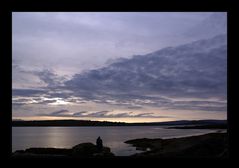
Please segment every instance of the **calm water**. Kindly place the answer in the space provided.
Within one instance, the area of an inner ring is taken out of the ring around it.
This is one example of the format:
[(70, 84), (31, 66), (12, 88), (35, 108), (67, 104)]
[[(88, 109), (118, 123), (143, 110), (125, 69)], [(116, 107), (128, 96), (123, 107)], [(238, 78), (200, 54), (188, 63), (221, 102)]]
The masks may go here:
[(104, 146), (110, 147), (112, 152), (116, 155), (123, 156), (130, 155), (141, 151), (136, 151), (135, 147), (131, 147), (130, 145), (124, 143), (124, 141), (132, 139), (141, 138), (167, 138), (187, 136), (193, 135), (197, 135), (211, 132), (215, 132), (215, 130), (183, 129), (165, 129), (161, 126), (132, 126), (128, 127), (126, 126), (122, 127), (117, 126), (113, 127), (12, 127), (12, 151), (25, 149), (32, 147), (45, 147), (66, 148), (70, 148), (80, 143), (87, 142), (91, 142), (95, 144), (96, 139), (99, 135), (102, 138)]

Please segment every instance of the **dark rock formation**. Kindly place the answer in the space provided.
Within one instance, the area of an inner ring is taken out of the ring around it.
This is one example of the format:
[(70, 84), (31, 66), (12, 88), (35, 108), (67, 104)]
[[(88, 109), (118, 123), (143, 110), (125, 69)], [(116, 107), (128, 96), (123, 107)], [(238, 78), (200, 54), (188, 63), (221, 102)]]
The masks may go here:
[(13, 153), (13, 157), (54, 157), (52, 158), (59, 157), (79, 157), (83, 158), (98, 157), (112, 157), (114, 156), (113, 152), (112, 154), (109, 147), (103, 147), (102, 151), (98, 151), (97, 146), (91, 143), (82, 143), (75, 146), (70, 149), (50, 148), (31, 148), (24, 150), (20, 150), (16, 151)]
[(72, 155), (74, 156), (89, 157), (93, 157), (97, 156), (99, 157), (103, 156), (101, 157), (108, 156), (114, 156), (113, 153), (110, 152), (110, 148), (108, 147), (104, 147), (103, 146), (102, 151), (99, 151), (97, 147), (97, 146), (91, 143), (84, 143), (77, 145), (72, 148)]

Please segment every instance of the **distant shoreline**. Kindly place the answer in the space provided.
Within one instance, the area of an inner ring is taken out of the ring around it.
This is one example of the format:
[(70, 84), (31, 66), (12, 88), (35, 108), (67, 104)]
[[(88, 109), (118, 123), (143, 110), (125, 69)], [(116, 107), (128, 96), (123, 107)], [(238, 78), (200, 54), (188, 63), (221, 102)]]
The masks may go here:
[[(178, 126), (180, 126), (180, 130), (181, 129), (192, 128), (196, 126), (200, 126), (201, 128), (199, 129), (205, 128), (210, 126), (215, 128), (217, 127), (226, 128), (227, 124), (227, 120), (184, 120), (176, 121), (160, 122), (140, 123), (135, 123), (115, 122), (101, 121), (81, 120), (42, 120), (40, 121), (12, 121), (12, 126), (15, 127), (33, 127), (42, 126), (47, 127), (56, 126), (65, 127), (65, 126), (69, 127), (96, 126), (176, 126), (174, 127), (168, 127), (171, 128), (179, 128)], [(186, 127), (181, 127), (182, 126), (188, 126)]]

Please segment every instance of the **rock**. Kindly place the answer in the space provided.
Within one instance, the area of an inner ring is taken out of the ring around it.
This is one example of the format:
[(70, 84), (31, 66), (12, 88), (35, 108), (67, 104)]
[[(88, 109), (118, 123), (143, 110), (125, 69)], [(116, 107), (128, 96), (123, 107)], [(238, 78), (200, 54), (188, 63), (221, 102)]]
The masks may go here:
[(110, 152), (110, 148), (106, 147), (103, 147), (102, 151), (99, 151), (96, 145), (95, 145), (91, 143), (82, 143), (77, 145), (72, 148), (72, 155), (75, 156), (90, 157), (97, 156), (101, 157), (101, 156), (105, 157), (106, 156), (114, 156), (114, 154)]
[(46, 157), (44, 158), (53, 157), (81, 157), (85, 158), (90, 157), (112, 157), (114, 156), (113, 152), (112, 154), (109, 147), (103, 147), (102, 151), (99, 151), (96, 145), (95, 145), (91, 143), (82, 143), (75, 146), (70, 149), (52, 148), (29, 148), (25, 150), (20, 150), (16, 151), (11, 155), (14, 157), (38, 157)]
[(72, 150), (72, 155), (77, 156), (75, 155), (79, 156), (88, 157), (86, 156), (91, 156), (95, 153), (97, 153), (97, 148), (94, 144), (90, 143), (83, 143), (79, 144), (73, 147)]

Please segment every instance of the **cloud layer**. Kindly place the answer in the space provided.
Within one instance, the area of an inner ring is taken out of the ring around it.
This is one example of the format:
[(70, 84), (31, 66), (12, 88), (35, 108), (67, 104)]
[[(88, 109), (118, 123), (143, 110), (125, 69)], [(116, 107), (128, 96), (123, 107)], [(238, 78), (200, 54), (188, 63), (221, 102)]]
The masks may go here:
[[(88, 71), (84, 73), (74, 75), (71, 80), (66, 80), (47, 70), (42, 72), (33, 72), (48, 85), (40, 89), (13, 89), (13, 96), (34, 97), (38, 97), (45, 94), (45, 100), (34, 102), (45, 103), (53, 103), (57, 101), (56, 97), (67, 102), (77, 102), (91, 101), (99, 103), (107, 103), (113, 105), (134, 107), (147, 106), (161, 107), (167, 109), (180, 109), (210, 111), (226, 111), (227, 79), (227, 50), (226, 35), (220, 35), (208, 40), (202, 40), (176, 47), (167, 48), (145, 55), (141, 55), (128, 59), (122, 59), (102, 68)], [(183, 98), (200, 99), (205, 99), (205, 100), (193, 101), (189, 100), (185, 101), (179, 100)], [(216, 99), (214, 100), (207, 100), (208, 99)]]
[(60, 117), (78, 117), (83, 118), (87, 117), (102, 118), (133, 118), (137, 117), (148, 118), (172, 118), (168, 116), (156, 116), (152, 114), (154, 113), (147, 113), (133, 114), (133, 112), (129, 112), (119, 113), (115, 114), (111, 112), (113, 111), (95, 111), (93, 112), (83, 111), (72, 113), (71, 113), (67, 110), (66, 110), (62, 109), (64, 110), (55, 111), (48, 114), (38, 114), (39, 116), (43, 116)]
[[(52, 117), (77, 117), (82, 118), (86, 117), (101, 118), (157, 118), (172, 117), (166, 112), (162, 116), (162, 111), (191, 111), (197, 113), (222, 113), (226, 114), (227, 110), (227, 54), (226, 13), (221, 12), (215, 13), (177, 13), (172, 12), (160, 13), (75, 13), (15, 13), (13, 15), (13, 78), (12, 101), (14, 112), (20, 114), (26, 108), (37, 109), (39, 116)], [(40, 106), (49, 109), (42, 113), (38, 110)]]

